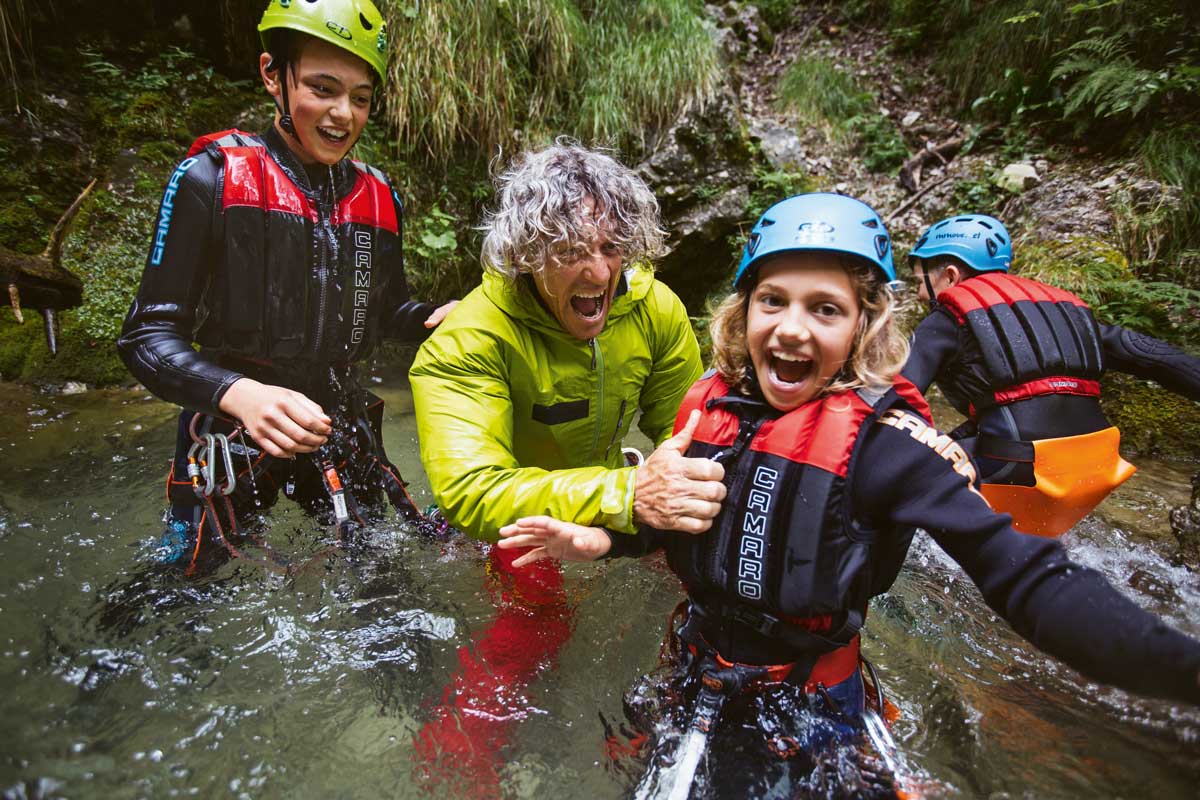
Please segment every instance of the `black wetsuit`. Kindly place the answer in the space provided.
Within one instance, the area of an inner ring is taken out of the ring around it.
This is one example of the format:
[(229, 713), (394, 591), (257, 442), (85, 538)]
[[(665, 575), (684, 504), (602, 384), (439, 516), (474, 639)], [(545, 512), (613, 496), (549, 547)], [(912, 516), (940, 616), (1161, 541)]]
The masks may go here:
[[(1176, 631), (1117, 592), (1100, 573), (1072, 562), (1056, 539), (1021, 534), (1011, 527), (1008, 515), (996, 514), (952, 463), (907, 430), (876, 422), (860, 433), (857, 458), (861, 466), (849, 476), (846, 494), (855, 518), (876, 531), (921, 527), (963, 568), (980, 589), (987, 604), (1026, 639), (1095, 680), (1145, 694), (1200, 702), (1200, 642)], [(726, 619), (714, 630), (705, 630), (706, 639), (727, 659), (758, 664), (787, 663), (800, 657), (780, 640), (767, 637), (738, 622)], [(633, 537), (613, 533), (611, 556), (640, 556), (663, 546), (666, 537), (693, 537), (701, 548), (703, 536), (645, 529)], [(726, 463), (727, 477), (735, 471)], [(725, 508), (721, 514), (738, 512)]]
[[(1009, 441), (1028, 442), (1090, 433), (1111, 427), (1097, 398), (1070, 394), (1049, 394), (1029, 398), (990, 408), (955, 434), (975, 456), (984, 482), (989, 482), (1007, 467), (1011, 473), (1001, 482), (1034, 485), (1031, 465), (990, 458), (974, 447), (975, 437), (982, 434)], [(1193, 400), (1200, 400), (1200, 360), (1156, 339), (1117, 326), (1099, 325), (1105, 367), (1158, 382), (1171, 391)], [(955, 384), (960, 365), (959, 358), (971, 345), (969, 327), (958, 324), (951, 313), (940, 306), (920, 323), (914, 335), (911, 354), (902, 374), (924, 393), (935, 382), (944, 388)], [(959, 413), (969, 414), (964, 401), (960, 399), (955, 405)], [(946, 391), (948, 399), (955, 393)]]
[[(176, 169), (165, 194), (139, 291), (124, 324), (117, 348), (133, 375), (158, 397), (182, 406), (171, 496), (173, 518), (195, 525), (200, 508), (187, 480), (187, 453), (193, 441), (188, 429), (227, 433), (233, 426), (218, 418), (220, 397), (242, 376), (295, 390), (315, 401), (334, 419), (339, 462), (359, 451), (388, 464), (378, 440), (378, 402), (355, 382), (352, 365), (366, 357), (382, 337), (418, 342), (428, 334), (422, 323), (434, 306), (410, 300), (403, 269), (401, 244), (402, 208), (391, 188), (373, 187), (390, 207), (366, 212), (368, 239), (372, 214), (389, 219), (385, 245), (376, 248), (361, 313), (352, 314), (356, 255), (349, 246), (364, 228), (332, 213), (366, 177), (346, 158), (334, 166), (304, 167), (274, 128), (261, 137), (235, 136), (233, 143), (258, 147), (285, 177), (272, 181), (294, 200), (302, 194), (307, 206), (275, 202), (263, 187), (272, 182), (262, 176), (252, 188), (264, 197), (262, 207), (226, 209), (226, 158), (215, 142), (192, 154)], [(255, 489), (259, 506), (271, 505), (281, 488), (298, 498), (319, 499), (325, 490), (316, 461), (332, 454), (274, 462), (247, 439), (257, 470), (245, 476), (234, 498), (241, 512), (250, 507), (245, 489)], [(248, 303), (241, 287), (262, 287), (258, 304)], [(237, 263), (245, 251), (257, 254), (245, 263)], [(361, 481), (350, 481), (352, 488), (367, 488)], [(247, 463), (239, 453), (235, 470)]]

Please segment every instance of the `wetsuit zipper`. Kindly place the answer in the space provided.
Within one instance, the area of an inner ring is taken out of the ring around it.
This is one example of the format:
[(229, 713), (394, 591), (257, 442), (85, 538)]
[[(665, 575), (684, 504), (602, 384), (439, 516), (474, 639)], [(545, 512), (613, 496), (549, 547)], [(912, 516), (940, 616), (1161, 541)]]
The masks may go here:
[(318, 235), (315, 237), (318, 249), (318, 279), (319, 291), (317, 325), (314, 341), (313, 354), (315, 358), (320, 359), (322, 351), (323, 337), (326, 321), (329, 275), (329, 256), (331, 248), (335, 246), (331, 228), (332, 199), (334, 190), (334, 176), (330, 166), (328, 184), (320, 193), (317, 200), (318, 222)]

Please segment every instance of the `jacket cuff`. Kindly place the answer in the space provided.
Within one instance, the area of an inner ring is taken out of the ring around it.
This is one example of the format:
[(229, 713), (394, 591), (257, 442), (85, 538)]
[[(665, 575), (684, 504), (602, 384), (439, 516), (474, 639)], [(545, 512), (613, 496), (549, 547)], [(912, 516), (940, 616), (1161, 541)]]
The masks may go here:
[(613, 470), (615, 481), (604, 489), (601, 499), (601, 513), (595, 524), (625, 534), (636, 533), (637, 527), (633, 517), (634, 488), (636, 483), (636, 468), (631, 467)]

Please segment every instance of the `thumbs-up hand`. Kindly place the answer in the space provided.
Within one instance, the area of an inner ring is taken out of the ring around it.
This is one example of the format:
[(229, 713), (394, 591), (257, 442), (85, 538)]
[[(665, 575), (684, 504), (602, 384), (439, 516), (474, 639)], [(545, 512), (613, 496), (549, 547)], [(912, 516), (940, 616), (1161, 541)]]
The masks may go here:
[(700, 410), (693, 410), (684, 428), (657, 448), (637, 471), (633, 507), (635, 521), (658, 529), (698, 533), (708, 530), (720, 510), (720, 503), (726, 495), (723, 466), (711, 460), (684, 456), (700, 420)]

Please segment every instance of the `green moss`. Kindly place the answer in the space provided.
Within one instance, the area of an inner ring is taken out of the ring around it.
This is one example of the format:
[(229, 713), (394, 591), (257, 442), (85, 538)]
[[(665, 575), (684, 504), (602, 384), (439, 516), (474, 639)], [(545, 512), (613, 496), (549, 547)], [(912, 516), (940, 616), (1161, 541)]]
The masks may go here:
[(0, 380), (10, 381), (17, 380), (22, 374), (29, 355), (37, 346), (42, 336), (41, 329), (42, 323), (40, 315), (36, 311), (24, 309), (25, 324), (18, 324), (10, 310), (0, 310)]
[(1134, 276), (1124, 255), (1115, 247), (1103, 240), (1092, 237), (1077, 237), (1064, 241), (1035, 240), (1015, 242), (1014, 271), (1022, 276), (1047, 283), (1074, 292), (1090, 303), (1100, 299), (1104, 287), (1112, 282), (1133, 280)]
[(1113, 424), (1120, 428), (1122, 435), (1122, 449), (1141, 454), (1200, 460), (1200, 404), (1181, 397), (1161, 388), (1157, 384), (1112, 371), (1105, 374), (1101, 401), (1104, 412)]
[(41, 253), (45, 246), (45, 238), (33, 233), (42, 231), (43, 223), (28, 197), (12, 196), (8, 197), (0, 196), (0, 243), (14, 251), (29, 254)]
[(1187, 349), (1194, 349), (1200, 341), (1200, 320), (1192, 310), (1200, 306), (1200, 291), (1164, 281), (1146, 280), (1136, 275), (1123, 253), (1103, 240), (1087, 237), (1077, 237), (1065, 242), (1018, 242), (1016, 264), (1019, 274), (1075, 292), (1091, 306), (1099, 321), (1133, 329)]

